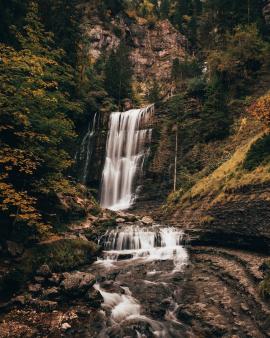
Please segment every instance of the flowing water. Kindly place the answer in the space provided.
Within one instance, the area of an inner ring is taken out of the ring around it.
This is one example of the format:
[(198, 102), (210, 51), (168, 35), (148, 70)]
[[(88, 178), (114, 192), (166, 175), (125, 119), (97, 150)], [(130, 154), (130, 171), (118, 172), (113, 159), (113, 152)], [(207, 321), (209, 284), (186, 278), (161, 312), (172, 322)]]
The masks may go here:
[(94, 145), (93, 140), (95, 136), (97, 128), (98, 122), (98, 116), (97, 112), (94, 116), (93, 120), (89, 123), (88, 129), (83, 139), (81, 144), (79, 153), (76, 156), (75, 160), (80, 162), (81, 164), (82, 162), (82, 171), (81, 180), (83, 184), (85, 184), (87, 180), (88, 172), (94, 148)]
[(102, 177), (101, 200), (101, 206), (113, 210), (121, 210), (128, 209), (132, 204), (135, 198), (134, 193), (136, 189), (135, 183), (135, 179), (142, 171), (145, 157), (147, 153), (147, 149), (146, 145), (150, 142), (152, 130), (148, 128), (154, 112), (154, 106), (152, 105), (142, 109), (134, 109), (124, 112), (115, 112), (110, 115), (110, 128), (107, 141), (106, 152), (106, 158)]
[(183, 271), (188, 261), (187, 252), (183, 245), (183, 233), (178, 229), (156, 225), (152, 227), (145, 227), (136, 223), (132, 225), (126, 225), (108, 232), (103, 239), (104, 250), (103, 255), (91, 268), (98, 280), (95, 287), (101, 294), (103, 298), (102, 309), (100, 313), (100, 328), (97, 336), (101, 338), (110, 337), (120, 338), (125, 337), (160, 337), (164, 338), (181, 337), (183, 326), (177, 319), (175, 314), (181, 301), (181, 284), (184, 278)]

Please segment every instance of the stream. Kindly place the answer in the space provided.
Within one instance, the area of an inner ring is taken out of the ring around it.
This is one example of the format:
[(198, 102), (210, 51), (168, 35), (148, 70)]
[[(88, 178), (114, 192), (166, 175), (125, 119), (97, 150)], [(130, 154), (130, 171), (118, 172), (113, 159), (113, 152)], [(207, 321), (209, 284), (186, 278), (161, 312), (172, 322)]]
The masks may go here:
[(149, 337), (179, 337), (184, 326), (178, 321), (175, 315), (181, 299), (181, 286), (184, 281), (183, 271), (188, 262), (188, 254), (183, 245), (183, 232), (176, 228), (157, 225), (145, 227), (134, 225), (126, 225), (107, 232), (103, 240), (104, 250), (102, 255), (89, 270), (97, 276), (97, 282), (94, 287), (102, 294), (103, 301), (99, 316), (102, 321), (98, 337), (136, 337), (140, 338)]

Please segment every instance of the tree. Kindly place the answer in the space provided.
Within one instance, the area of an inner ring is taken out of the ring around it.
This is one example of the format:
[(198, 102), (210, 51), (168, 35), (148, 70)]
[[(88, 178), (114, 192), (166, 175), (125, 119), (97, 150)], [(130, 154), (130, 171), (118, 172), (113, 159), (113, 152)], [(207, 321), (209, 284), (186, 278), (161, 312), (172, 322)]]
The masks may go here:
[(206, 142), (225, 138), (229, 134), (231, 121), (228, 114), (228, 110), (226, 105), (226, 101), (225, 92), (221, 82), (217, 79), (209, 85), (206, 96), (207, 97), (202, 109), (201, 116), (200, 131), (203, 138)]
[(170, 0), (162, 0), (161, 2), (160, 9), (160, 13), (162, 18), (167, 18), (169, 17), (170, 7)]
[(4, 43), (8, 43), (14, 45), (16, 42), (10, 28), (11, 25), (13, 25), (15, 21), (17, 25), (20, 29), (22, 27), (24, 18), (27, 10), (27, 1), (13, 0), (0, 0), (0, 42)]
[(161, 98), (161, 89), (156, 79), (154, 79), (154, 80), (151, 84), (147, 97), (148, 101), (152, 103), (157, 103)]
[(110, 96), (120, 103), (121, 100), (125, 98), (131, 98), (132, 96), (131, 79), (132, 81), (132, 66), (131, 62), (129, 58), (129, 51), (127, 47), (124, 43), (121, 43), (116, 51), (113, 50), (110, 54), (105, 66), (105, 88)]
[(78, 6), (79, 0), (38, 0), (39, 8), (40, 15), (47, 31), (53, 32), (55, 44), (60, 48), (65, 50), (65, 54), (63, 57), (65, 61), (75, 66), (77, 61), (77, 46), (81, 36), (80, 28), (80, 20), (82, 14)]
[(22, 48), (18, 50), (3, 44), (0, 45), (0, 124), (1, 128), (0, 139), (0, 217), (10, 226), (9, 233), (20, 230), (28, 235), (37, 236), (43, 233), (48, 228), (42, 220), (42, 214), (37, 207), (39, 195), (51, 191), (61, 191), (62, 187), (68, 185), (63, 175), (72, 162), (69, 153), (70, 147), (76, 135), (74, 129), (73, 117), (81, 112), (80, 104), (71, 100), (68, 92), (72, 90), (74, 76), (72, 68), (60, 61), (63, 51), (53, 48), (53, 40), (51, 34), (46, 33), (38, 17), (38, 5), (34, 2), (30, 2), (24, 28), (22, 33), (16, 32), (18, 38)]
[(268, 92), (268, 93), (260, 97), (248, 108), (248, 112), (254, 117), (258, 120), (261, 121), (268, 129), (270, 126), (270, 92)]
[(220, 77), (230, 90), (236, 92), (241, 92), (245, 91), (247, 87), (247, 83), (253, 80), (267, 58), (267, 47), (261, 38), (256, 25), (253, 24), (248, 26), (238, 26), (232, 34), (227, 34), (222, 49), (211, 50), (208, 56), (207, 64), (210, 78)]

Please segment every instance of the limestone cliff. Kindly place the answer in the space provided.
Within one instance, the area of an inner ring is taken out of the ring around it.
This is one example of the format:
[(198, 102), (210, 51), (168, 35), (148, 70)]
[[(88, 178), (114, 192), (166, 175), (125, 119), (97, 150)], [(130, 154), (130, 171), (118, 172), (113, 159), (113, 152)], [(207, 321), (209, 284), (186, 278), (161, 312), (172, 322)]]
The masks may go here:
[(88, 2), (82, 7), (83, 15), (83, 19), (81, 23), (81, 30), (83, 37), (80, 47), (81, 51), (87, 56), (89, 63), (94, 63), (105, 51), (105, 55), (119, 46), (120, 42), (124, 40), (130, 48), (130, 56), (134, 69), (134, 84), (136, 95), (145, 94), (147, 90), (147, 85), (155, 79), (161, 84), (164, 94), (168, 93), (171, 89), (171, 85), (169, 81), (171, 74), (172, 63), (175, 58), (184, 59), (186, 52), (187, 40), (180, 32), (176, 30), (168, 20), (158, 20), (151, 24), (144, 19), (137, 17), (133, 17), (124, 12), (116, 16), (112, 16), (102, 20)]

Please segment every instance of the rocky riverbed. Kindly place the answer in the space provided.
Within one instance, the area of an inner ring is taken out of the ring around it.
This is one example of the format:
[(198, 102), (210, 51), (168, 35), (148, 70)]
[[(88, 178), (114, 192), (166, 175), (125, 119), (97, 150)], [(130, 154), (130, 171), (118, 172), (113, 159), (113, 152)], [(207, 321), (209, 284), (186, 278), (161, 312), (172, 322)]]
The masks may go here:
[(95, 263), (82, 265), (69, 271), (56, 272), (46, 263), (37, 268), (32, 276), (21, 291), (16, 293), (10, 301), (1, 304), (0, 337), (160, 337), (270, 337), (270, 324), (269, 319), (270, 309), (268, 301), (263, 298), (259, 291), (259, 284), (263, 279), (264, 275), (261, 267), (267, 257), (262, 255), (238, 250), (210, 247), (190, 247), (185, 244), (185, 236), (181, 230), (168, 226), (156, 224), (149, 216), (136, 216), (119, 212), (114, 219), (114, 225), (108, 224), (109, 220), (102, 219), (94, 232), (84, 225), (73, 227), (74, 235), (84, 239), (96, 237), (105, 249), (103, 253), (97, 253), (99, 259)]

